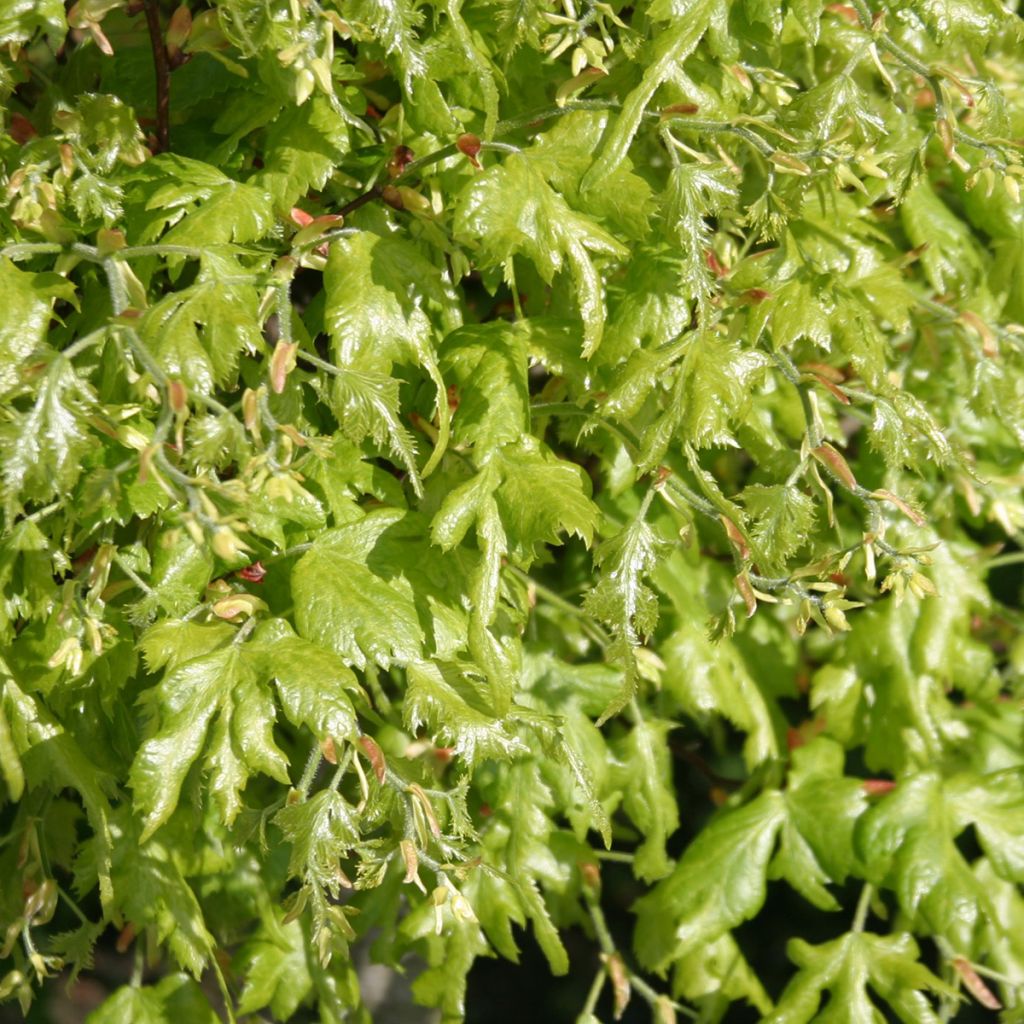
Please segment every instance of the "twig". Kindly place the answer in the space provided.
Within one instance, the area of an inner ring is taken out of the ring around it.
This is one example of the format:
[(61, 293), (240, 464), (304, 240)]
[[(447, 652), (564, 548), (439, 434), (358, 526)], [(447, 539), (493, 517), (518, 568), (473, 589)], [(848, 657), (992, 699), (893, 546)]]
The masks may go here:
[(169, 125), (169, 92), (170, 70), (167, 52), (162, 35), (159, 12), (158, 0), (144, 0), (145, 14), (153, 52), (156, 77), (157, 144), (160, 152), (170, 151)]

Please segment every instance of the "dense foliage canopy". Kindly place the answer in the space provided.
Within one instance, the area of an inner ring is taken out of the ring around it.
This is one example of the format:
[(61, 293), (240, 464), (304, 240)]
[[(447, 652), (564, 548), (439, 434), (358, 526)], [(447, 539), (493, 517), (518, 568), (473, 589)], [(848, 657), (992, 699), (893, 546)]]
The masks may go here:
[[(745, 1004), (770, 1022), (950, 1020), (977, 1004), (1024, 1021), (1024, 666), (1017, 543), (1024, 528), (1024, 69), (1022, 20), (998, 0), (649, 0), (212, 0), (165, 7), (155, 0), (0, 1), (0, 475), (0, 997), (22, 1005), (89, 967), (97, 942), (135, 966), (89, 1021), (368, 1020), (351, 949), (371, 943), (375, 960), (413, 963), (415, 998), (461, 1021), (473, 961), (539, 943), (554, 973), (587, 972), (581, 1024), (648, 1007), (655, 1022), (725, 1019)], [(789, 956), (788, 974), (760, 974), (749, 921)], [(628, 868), (629, 925), (610, 927), (607, 873)], [(786, 929), (805, 904), (829, 914), (814, 936)], [(563, 936), (580, 928), (595, 951), (570, 963)]]

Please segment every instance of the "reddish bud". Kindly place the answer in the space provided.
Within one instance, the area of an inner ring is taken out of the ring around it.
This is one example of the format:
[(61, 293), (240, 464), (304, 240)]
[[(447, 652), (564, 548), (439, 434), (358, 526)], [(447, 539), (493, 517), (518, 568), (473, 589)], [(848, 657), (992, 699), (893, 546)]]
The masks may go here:
[(480, 167), (477, 157), (481, 149), (481, 141), (475, 134), (467, 133), (460, 136), (456, 141), (456, 145), (460, 152), (464, 154), (476, 168)]
[(379, 746), (371, 737), (365, 735), (359, 738), (359, 744), (370, 762), (378, 781), (383, 783), (386, 773), (386, 764), (383, 752)]
[(599, 891), (601, 887), (601, 877), (599, 865), (593, 861), (579, 861), (578, 865), (584, 884), (589, 888), (595, 891)]
[(386, 185), (381, 191), (381, 196), (385, 203), (397, 210), (404, 210), (404, 202), (401, 194), (398, 189), (391, 185)]
[(1003, 1008), (1001, 1002), (986, 984), (971, 964), (963, 957), (955, 957), (952, 961), (952, 965), (960, 976), (965, 986), (982, 1006), (991, 1010), (999, 1010)]
[(263, 582), (267, 571), (260, 561), (255, 561), (238, 571), (237, 575), (244, 580), (251, 583), (259, 584)]
[(19, 144), (23, 144), (36, 137), (38, 133), (32, 124), (27, 118), (20, 114), (14, 112), (11, 116), (8, 128), (8, 133), (13, 140)]
[(126, 952), (135, 938), (136, 932), (133, 924), (128, 923), (120, 932), (116, 941), (116, 948), (117, 952), (122, 953)]
[(404, 145), (396, 146), (387, 168), (389, 177), (394, 178), (399, 177), (414, 160), (415, 155), (412, 149)]
[(881, 779), (867, 779), (862, 782), (862, 788), (865, 793), (870, 796), (875, 796), (884, 795), (892, 791), (897, 785), (896, 781)]
[(826, 5), (826, 10), (846, 20), (850, 23), (855, 25), (859, 23), (859, 17), (857, 11), (853, 6), (839, 3), (834, 3)]
[(677, 115), (691, 115), (696, 113), (700, 110), (697, 104), (688, 102), (681, 102), (664, 107), (661, 112), (662, 117)]
[(850, 467), (843, 456), (831, 444), (825, 443), (820, 446), (811, 450), (811, 454), (835, 476), (846, 487), (851, 490), (856, 490), (858, 485)]
[(279, 395), (284, 389), (287, 376), (296, 365), (296, 352), (298, 347), (297, 343), (287, 343), (283, 341), (278, 341), (270, 362), (269, 373), (272, 390)]
[(188, 410), (188, 395), (186, 385), (179, 379), (173, 379), (168, 382), (167, 386), (169, 402), (174, 413), (180, 416)]
[(720, 261), (714, 251), (709, 249), (705, 254), (705, 260), (710, 270), (719, 278), (726, 276), (729, 271)]

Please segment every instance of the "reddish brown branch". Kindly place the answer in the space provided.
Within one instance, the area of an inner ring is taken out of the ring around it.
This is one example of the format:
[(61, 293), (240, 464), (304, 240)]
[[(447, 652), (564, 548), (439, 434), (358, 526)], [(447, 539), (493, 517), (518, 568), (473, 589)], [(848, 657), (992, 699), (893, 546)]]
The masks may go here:
[(144, 0), (145, 14), (153, 52), (156, 77), (156, 101), (157, 143), (158, 151), (165, 152), (170, 148), (169, 126), (170, 108), (169, 84), (170, 80), (170, 68), (167, 51), (163, 38), (160, 22), (158, 0)]

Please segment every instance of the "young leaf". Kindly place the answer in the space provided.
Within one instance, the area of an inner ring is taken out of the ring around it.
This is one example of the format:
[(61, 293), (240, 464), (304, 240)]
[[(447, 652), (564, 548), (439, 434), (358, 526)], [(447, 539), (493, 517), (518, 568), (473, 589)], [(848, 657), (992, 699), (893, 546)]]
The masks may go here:
[(481, 267), (501, 266), (520, 253), (531, 261), (544, 281), (550, 283), (556, 273), (566, 267), (571, 273), (584, 330), (583, 355), (589, 358), (600, 346), (606, 314), (603, 279), (593, 260), (594, 254), (624, 258), (629, 250), (593, 221), (569, 207), (564, 198), (551, 189), (525, 156), (514, 154), (481, 175), (459, 194), (455, 227), (460, 237), (475, 245)]
[(832, 1002), (839, 1001), (849, 1020), (874, 1020), (881, 1013), (869, 995), (869, 985), (903, 1020), (939, 1020), (926, 996), (952, 996), (956, 992), (917, 961), (918, 947), (908, 933), (884, 936), (861, 933), (849, 933), (839, 939), (815, 947), (799, 939), (790, 941), (786, 951), (800, 970), (787, 987), (774, 1011), (764, 1019), (772, 1024), (802, 1024), (815, 1018), (824, 991), (830, 991)]
[(624, 665), (625, 678), (622, 691), (602, 713), (601, 722), (622, 710), (635, 693), (639, 681), (635, 650), (653, 632), (658, 620), (658, 597), (644, 580), (656, 565), (658, 550), (665, 545), (640, 515), (613, 537), (599, 545), (594, 554), (595, 563), (603, 570), (599, 582), (585, 597), (584, 610), (610, 628), (614, 641), (608, 650), (609, 658)]
[(662, 970), (672, 959), (684, 955), (706, 942), (713, 941), (759, 911), (765, 899), (767, 867), (786, 814), (782, 795), (768, 790), (746, 806), (722, 812), (701, 833), (685, 853), (672, 873), (637, 902), (636, 952), (642, 963), (652, 970)]

